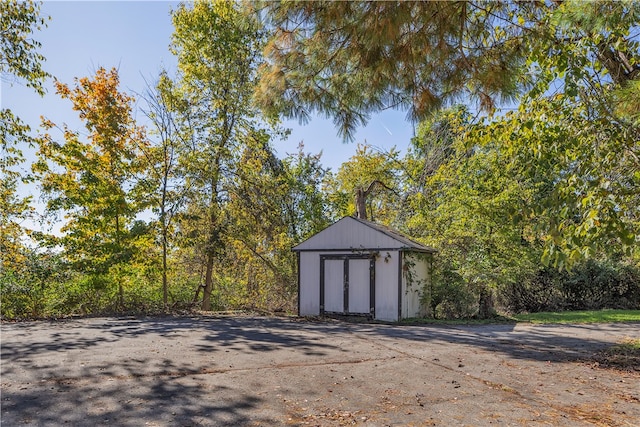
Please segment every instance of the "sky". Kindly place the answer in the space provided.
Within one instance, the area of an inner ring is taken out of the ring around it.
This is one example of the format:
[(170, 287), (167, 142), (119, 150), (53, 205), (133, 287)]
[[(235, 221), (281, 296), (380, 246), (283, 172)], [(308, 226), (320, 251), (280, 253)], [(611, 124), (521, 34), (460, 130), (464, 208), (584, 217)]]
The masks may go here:
[[(46, 58), (43, 69), (62, 82), (73, 86), (74, 78), (93, 76), (98, 68), (118, 68), (122, 90), (132, 95), (144, 92), (146, 81), (153, 82), (162, 68), (172, 71), (176, 70), (176, 60), (168, 48), (173, 29), (169, 10), (177, 8), (178, 2), (158, 1), (45, 1), (41, 9), (41, 15), (51, 17), (47, 27), (32, 36), (43, 45), (40, 51)], [(372, 117), (368, 125), (358, 130), (353, 143), (343, 143), (329, 118), (314, 117), (305, 126), (293, 120), (284, 121), (283, 125), (292, 131), (287, 140), (274, 142), (274, 146), (279, 156), (297, 152), (298, 143), (303, 142), (305, 152), (316, 153), (322, 152), (321, 163), (335, 171), (354, 154), (358, 143), (365, 143), (386, 152), (394, 146), (403, 151), (414, 133), (413, 125), (405, 120), (405, 112), (389, 111)], [(47, 94), (43, 97), (18, 82), (13, 84), (3, 81), (0, 90), (1, 107), (10, 109), (37, 132), (42, 116), (59, 125), (66, 124), (73, 130), (82, 130), (83, 126), (69, 100), (61, 100), (53, 88), (53, 78), (46, 81)], [(138, 112), (137, 118), (142, 120), (143, 114)], [(28, 191), (37, 191), (32, 187)]]

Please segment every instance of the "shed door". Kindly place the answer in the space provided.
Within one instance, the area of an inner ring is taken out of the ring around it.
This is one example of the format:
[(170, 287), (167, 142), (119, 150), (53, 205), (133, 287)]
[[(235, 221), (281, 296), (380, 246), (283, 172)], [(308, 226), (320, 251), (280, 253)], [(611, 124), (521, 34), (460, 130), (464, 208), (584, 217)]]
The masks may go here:
[(370, 298), (371, 280), (370, 267), (370, 263), (369, 259), (352, 259), (348, 261), (348, 308), (345, 312), (356, 314), (369, 314), (371, 309)]
[(324, 263), (324, 311), (335, 313), (344, 313), (344, 261), (341, 259), (327, 259)]
[(374, 314), (374, 298), (375, 280), (374, 276), (375, 260), (367, 256), (349, 255), (340, 256), (332, 255), (330, 256), (321, 256), (321, 302), (321, 312), (345, 314)]

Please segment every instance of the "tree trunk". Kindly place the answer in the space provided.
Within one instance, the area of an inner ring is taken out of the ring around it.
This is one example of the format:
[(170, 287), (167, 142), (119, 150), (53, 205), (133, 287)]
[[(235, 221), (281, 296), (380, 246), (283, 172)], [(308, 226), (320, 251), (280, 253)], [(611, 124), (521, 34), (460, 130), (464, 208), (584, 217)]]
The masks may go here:
[[(168, 294), (167, 271), (167, 262), (168, 240), (168, 225), (166, 208), (167, 200), (168, 167), (164, 166), (164, 174), (162, 184), (161, 211), (160, 216), (162, 231), (162, 280), (163, 302), (165, 310), (167, 310), (168, 304)], [(166, 159), (166, 152), (165, 157)]]
[(493, 317), (495, 313), (493, 305), (493, 296), (491, 290), (486, 287), (487, 286), (482, 286), (481, 291), (480, 289), (478, 318), (483, 319), (488, 319)]
[[(120, 271), (120, 264), (121, 260), (118, 260), (118, 264), (116, 266), (118, 285), (118, 304), (120, 309), (124, 309), (124, 292), (122, 283), (122, 279)], [(122, 252), (121, 242), (120, 235), (120, 221), (119, 212), (120, 211), (116, 210), (115, 220), (116, 230), (116, 246), (119, 256)]]
[(357, 188), (355, 196), (356, 212), (356, 218), (367, 220), (366, 205), (366, 199), (376, 186), (379, 186), (391, 191), (394, 191), (382, 182), (378, 180), (373, 180), (369, 185), (366, 190), (361, 187)]
[(211, 310), (211, 297), (213, 286), (213, 277), (212, 277), (214, 261), (214, 255), (211, 251), (207, 256), (207, 260), (205, 276), (205, 284), (203, 292), (203, 297), (201, 309), (204, 311), (207, 311)]
[(361, 188), (356, 188), (356, 218), (367, 220), (366, 207), (366, 200), (367, 192)]
[(162, 279), (163, 299), (163, 303), (166, 311), (168, 304), (168, 294), (167, 271), (167, 244), (166, 231), (163, 231), (162, 248)]

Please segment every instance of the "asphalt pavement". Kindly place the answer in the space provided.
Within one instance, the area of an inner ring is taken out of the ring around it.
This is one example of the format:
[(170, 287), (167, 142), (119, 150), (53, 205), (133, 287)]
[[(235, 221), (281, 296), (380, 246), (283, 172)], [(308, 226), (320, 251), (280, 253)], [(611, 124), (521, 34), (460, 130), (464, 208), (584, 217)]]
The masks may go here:
[(640, 426), (640, 373), (613, 371), (599, 367), (591, 361), (592, 354), (626, 338), (640, 338), (640, 324), (556, 325), (410, 326), (343, 322), (334, 320), (314, 321), (296, 318), (195, 316), (148, 318), (95, 318), (1, 324), (1, 424), (8, 426), (280, 426), (284, 425), (451, 426)]

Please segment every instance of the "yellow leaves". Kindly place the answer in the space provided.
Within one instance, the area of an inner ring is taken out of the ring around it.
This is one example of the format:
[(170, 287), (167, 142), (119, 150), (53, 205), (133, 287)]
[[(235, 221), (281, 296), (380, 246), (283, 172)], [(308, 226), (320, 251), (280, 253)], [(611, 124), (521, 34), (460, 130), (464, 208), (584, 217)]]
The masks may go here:
[[(65, 126), (61, 129), (64, 141), (57, 143), (48, 132), (38, 138), (39, 147), (38, 160), (33, 169), (40, 177), (43, 193), (48, 199), (47, 208), (52, 212), (64, 213), (66, 221), (61, 230), (64, 234), (61, 242), (71, 257), (84, 257), (98, 267), (102, 263), (95, 252), (104, 252), (110, 258), (116, 259), (117, 252), (122, 251), (129, 236), (127, 229), (141, 206), (140, 194), (134, 191), (136, 184), (134, 178), (143, 165), (139, 149), (146, 144), (144, 128), (138, 126), (131, 114), (133, 98), (118, 90), (119, 79), (116, 69), (108, 71), (101, 67), (93, 77), (76, 78), (74, 86), (55, 81), (56, 91), (64, 99), (70, 100), (89, 131), (87, 141), (82, 141), (80, 133)], [(46, 131), (57, 126), (52, 121), (42, 118), (43, 127)], [(86, 238), (78, 239), (78, 236), (91, 236)]]
[[(100, 67), (92, 79), (85, 77), (75, 80), (75, 87), (71, 88), (67, 85), (58, 81), (55, 81), (56, 91), (62, 98), (71, 100), (73, 104), (73, 109), (79, 112), (80, 118), (84, 120), (86, 127), (89, 131), (92, 143), (99, 151), (110, 152), (112, 157), (123, 156), (127, 157), (136, 145), (144, 143), (145, 137), (144, 129), (136, 125), (131, 115), (134, 98), (118, 91), (119, 79), (117, 71), (114, 67), (109, 71)], [(65, 131), (65, 140), (72, 138), (76, 135)], [(54, 126), (51, 121), (43, 121), (44, 126), (50, 128)]]
[(68, 98), (70, 91), (69, 86), (55, 79), (54, 84), (54, 85), (56, 89), (56, 94), (58, 94), (62, 97), (64, 98)]

